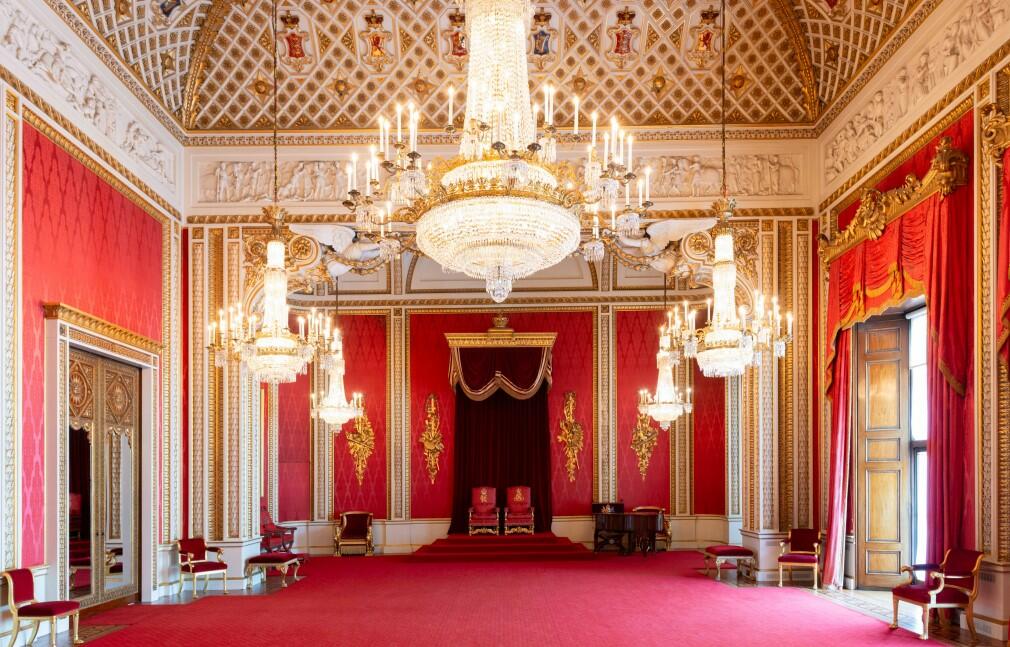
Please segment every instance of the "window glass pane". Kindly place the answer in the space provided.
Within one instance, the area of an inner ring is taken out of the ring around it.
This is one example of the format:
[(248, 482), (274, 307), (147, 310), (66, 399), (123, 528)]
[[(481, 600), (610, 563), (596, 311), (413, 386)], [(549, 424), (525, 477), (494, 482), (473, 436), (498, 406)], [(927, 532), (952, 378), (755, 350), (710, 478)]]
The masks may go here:
[(927, 345), (927, 319), (925, 315), (926, 310), (921, 310), (909, 317), (909, 366), (912, 367), (920, 365), (925, 365), (926, 361)]
[(910, 436), (913, 441), (927, 440), (927, 417), (928, 413), (927, 398), (927, 385), (926, 366), (923, 364), (910, 368)]
[(913, 563), (920, 564), (926, 562), (926, 540), (927, 528), (926, 524), (927, 516), (926, 507), (927, 491), (927, 477), (926, 450), (914, 451), (914, 486), (915, 490), (913, 494), (914, 500), (914, 517), (915, 540), (913, 548)]

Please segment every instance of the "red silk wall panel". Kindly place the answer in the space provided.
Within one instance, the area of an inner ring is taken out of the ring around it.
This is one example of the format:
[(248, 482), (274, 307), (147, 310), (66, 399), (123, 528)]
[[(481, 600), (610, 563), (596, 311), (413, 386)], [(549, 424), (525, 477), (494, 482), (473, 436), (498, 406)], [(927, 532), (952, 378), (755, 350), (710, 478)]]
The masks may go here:
[(334, 513), (353, 510), (371, 511), (376, 519), (387, 518), (387, 356), (387, 317), (379, 315), (341, 315), (338, 324), (343, 334), (343, 343), (346, 366), (345, 386), (348, 397), (354, 392), (363, 392), (366, 413), (371, 423), (375, 439), (373, 453), (368, 457), (361, 485), (357, 480), (354, 461), (348, 449), (347, 432), (354, 429), (354, 421), (346, 423), (340, 433), (334, 440)]
[(45, 560), (44, 541), (45, 471), (44, 464), (44, 324), (42, 303), (62, 302), (151, 339), (161, 341), (162, 301), (162, 225), (35, 129), (25, 123), (23, 134), (24, 164), (22, 222), (23, 387), (22, 482), (22, 557), (24, 566), (40, 565)]
[[(509, 326), (520, 332), (554, 332), (558, 334), (553, 353), (553, 382), (548, 398), (548, 413), (551, 431), (552, 504), (555, 516), (587, 514), (592, 501), (594, 420), (594, 315), (588, 311), (558, 312), (509, 312)], [(455, 396), (448, 382), (449, 350), (444, 333), (486, 331), (491, 325), (492, 312), (469, 313), (415, 314), (410, 316), (410, 344), (411, 512), (412, 518), (446, 518), (452, 515), (452, 471)], [(576, 392), (575, 418), (582, 425), (584, 442), (574, 483), (568, 480), (564, 447), (556, 440), (563, 411), (564, 394), (568, 391)], [(431, 393), (437, 397), (444, 446), (435, 483), (431, 484), (419, 439), (425, 428), (425, 403)]]
[(615, 322), (616, 413), (617, 425), (617, 487), (618, 499), (625, 502), (627, 508), (642, 505), (656, 505), (668, 510), (670, 503), (669, 470), (669, 433), (661, 430), (644, 479), (640, 474), (636, 455), (631, 446), (634, 428), (637, 420), (638, 392), (644, 388), (651, 392), (655, 390), (657, 374), (655, 358), (659, 341), (659, 326), (664, 322), (664, 313), (660, 310), (617, 310)]
[(300, 374), (295, 382), (278, 385), (277, 407), (278, 417), (278, 498), (277, 521), (310, 520), (310, 503), (312, 487), (310, 420), (310, 376)]
[(694, 405), (694, 514), (726, 515), (725, 398), (725, 380), (721, 378), (706, 378), (695, 361), (691, 361), (694, 377), (693, 401)]

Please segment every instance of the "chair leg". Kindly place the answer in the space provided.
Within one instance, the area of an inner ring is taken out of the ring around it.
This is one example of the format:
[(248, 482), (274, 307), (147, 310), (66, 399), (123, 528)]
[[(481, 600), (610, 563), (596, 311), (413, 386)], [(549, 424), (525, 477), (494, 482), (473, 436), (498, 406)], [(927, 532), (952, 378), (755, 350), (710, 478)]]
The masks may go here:
[(245, 569), (244, 575), (245, 583), (245, 587), (247, 590), (252, 588), (251, 571), (251, 567), (247, 565)]
[(8, 642), (8, 647), (14, 647), (16, 643), (20, 628), (20, 624), (21, 624), (19, 620), (15, 620), (12, 624), (11, 634), (11, 638), (9, 644)]
[(50, 628), (49, 643), (50, 647), (56, 647), (57, 620), (54, 616), (50, 620)]
[(889, 626), (890, 629), (897, 629), (898, 627), (899, 598), (892, 596), (893, 616), (892, 622)]
[(927, 640), (929, 633), (929, 607), (923, 607), (922, 614), (922, 618), (923, 628), (920, 637), (923, 640)]
[(83, 644), (83, 641), (79, 637), (79, 613), (74, 613), (71, 620), (72, 624), (72, 640), (74, 645)]
[(222, 580), (223, 594), (226, 595), (228, 594), (227, 572), (226, 570), (222, 572)]
[(715, 559), (716, 581), (721, 581), (721, 574), (723, 561), (719, 559)]
[(288, 567), (283, 565), (278, 568), (278, 569), (282, 576), (281, 583), (282, 588), (287, 588), (286, 579)]
[(183, 592), (184, 586), (184, 574), (180, 572), (179, 583), (178, 587), (177, 596), (181, 596)]
[(293, 575), (293, 581), (298, 581), (298, 573), (300, 566), (300, 562), (295, 562), (294, 566)]
[(813, 589), (817, 590), (818, 588), (818, 568), (815, 566), (813, 570)]
[(972, 637), (973, 641), (977, 640), (977, 635), (974, 621), (973, 604), (969, 604), (965, 609), (966, 623)]
[(28, 645), (32, 645), (36, 639), (39, 628), (41, 624), (41, 621), (37, 621), (33, 623), (33, 628), (31, 636), (29, 640), (26, 644)]
[(192, 576), (192, 595), (193, 599), (197, 599), (199, 597), (199, 593), (197, 575), (194, 573)]
[(780, 564), (778, 568), (778, 572), (779, 576), (778, 581), (778, 586), (781, 587), (783, 586), (783, 566)]

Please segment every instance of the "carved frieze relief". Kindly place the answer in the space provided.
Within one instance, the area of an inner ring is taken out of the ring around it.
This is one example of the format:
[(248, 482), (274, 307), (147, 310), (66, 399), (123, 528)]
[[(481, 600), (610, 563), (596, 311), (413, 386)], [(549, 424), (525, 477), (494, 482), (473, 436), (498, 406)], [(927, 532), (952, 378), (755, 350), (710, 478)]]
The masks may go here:
[[(199, 166), (198, 199), (201, 204), (226, 204), (263, 202), (271, 199), (273, 184), (273, 170), (271, 161), (219, 161), (204, 163)], [(336, 202), (343, 199), (347, 186), (346, 176), (338, 161), (300, 160), (296, 161), (281, 161), (278, 166), (278, 198), (285, 202)]]
[[(757, 196), (798, 195), (801, 190), (801, 169), (803, 162), (802, 155), (774, 154), (745, 154), (728, 156), (726, 169), (727, 183), (731, 194), (738, 196)], [(718, 156), (697, 155), (659, 156), (645, 158), (640, 161), (638, 173), (643, 173), (645, 167), (652, 167), (651, 188), (652, 196), (656, 198), (697, 197), (715, 197), (721, 195), (721, 163)]]

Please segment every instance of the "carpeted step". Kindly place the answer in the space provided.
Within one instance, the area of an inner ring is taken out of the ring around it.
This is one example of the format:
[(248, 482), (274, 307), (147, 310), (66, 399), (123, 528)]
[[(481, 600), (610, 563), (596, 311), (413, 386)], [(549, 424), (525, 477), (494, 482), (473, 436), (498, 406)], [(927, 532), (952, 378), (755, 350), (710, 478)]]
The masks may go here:
[(538, 533), (533, 535), (512, 535), (504, 536), (482, 535), (473, 536), (463, 535), (451, 535), (424, 546), (413, 553), (412, 557), (427, 561), (503, 561), (514, 560), (527, 561), (559, 559), (563, 560), (592, 558), (593, 554), (580, 544), (574, 543), (564, 537), (558, 537), (550, 533)]

